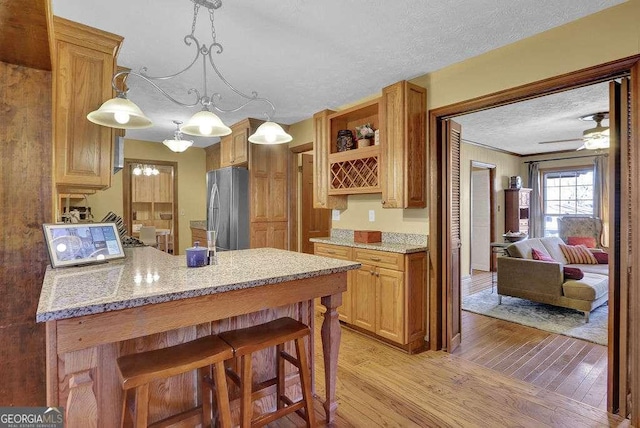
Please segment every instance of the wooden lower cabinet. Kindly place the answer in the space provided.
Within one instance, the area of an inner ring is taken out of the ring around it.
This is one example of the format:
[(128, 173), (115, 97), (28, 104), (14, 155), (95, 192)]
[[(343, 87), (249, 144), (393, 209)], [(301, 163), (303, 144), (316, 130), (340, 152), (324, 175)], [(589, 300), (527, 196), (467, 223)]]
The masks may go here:
[(422, 350), (426, 346), (425, 338), (427, 330), (427, 253), (423, 252), (408, 254), (402, 254), (317, 243), (314, 246), (316, 255), (356, 261), (362, 263), (361, 269), (349, 272), (347, 292), (343, 293), (343, 305), (338, 309), (340, 320), (351, 325), (401, 347), (410, 352)]
[(195, 242), (199, 242), (199, 246), (204, 247), (208, 246), (207, 241), (207, 237), (206, 230), (202, 229), (195, 228), (191, 228), (191, 232), (192, 238), (191, 243), (193, 247), (195, 244)]

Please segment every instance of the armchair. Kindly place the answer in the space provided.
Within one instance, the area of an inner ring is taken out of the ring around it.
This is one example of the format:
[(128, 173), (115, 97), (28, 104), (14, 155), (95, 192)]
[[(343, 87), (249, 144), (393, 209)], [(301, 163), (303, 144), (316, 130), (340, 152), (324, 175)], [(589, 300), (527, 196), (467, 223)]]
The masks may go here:
[(601, 248), (602, 223), (601, 218), (584, 216), (568, 216), (557, 218), (558, 226), (559, 236), (565, 243), (569, 243), (569, 237), (586, 237), (595, 239), (596, 248)]

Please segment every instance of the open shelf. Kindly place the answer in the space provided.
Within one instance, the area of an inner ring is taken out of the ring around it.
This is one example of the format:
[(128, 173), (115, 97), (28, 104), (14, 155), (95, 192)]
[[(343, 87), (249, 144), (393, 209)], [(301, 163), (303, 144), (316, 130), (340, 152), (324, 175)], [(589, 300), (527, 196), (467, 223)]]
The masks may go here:
[(328, 195), (341, 195), (361, 193), (381, 193), (380, 176), (381, 166), (380, 157), (380, 146), (371, 146), (339, 152), (337, 148), (338, 131), (347, 129), (352, 131), (354, 138), (353, 145), (357, 146), (356, 135), (356, 127), (369, 123), (375, 129), (380, 129), (380, 98), (362, 103), (348, 109), (328, 115), (329, 129), (329, 168), (330, 174)]

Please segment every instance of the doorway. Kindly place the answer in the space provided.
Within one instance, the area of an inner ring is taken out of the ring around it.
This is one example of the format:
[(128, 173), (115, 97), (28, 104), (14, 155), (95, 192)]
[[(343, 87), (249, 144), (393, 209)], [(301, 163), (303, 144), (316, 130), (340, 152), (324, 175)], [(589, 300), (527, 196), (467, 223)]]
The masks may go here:
[(177, 162), (134, 159), (125, 159), (123, 171), (123, 219), (129, 235), (136, 237), (139, 233), (142, 226), (155, 228), (158, 249), (177, 255), (179, 249), (178, 216)]
[[(638, 224), (630, 215), (631, 207), (640, 200), (639, 190), (631, 187), (631, 171), (635, 169), (633, 162), (639, 156), (633, 148), (638, 142), (638, 121), (633, 119), (640, 104), (638, 97), (640, 90), (640, 56), (635, 56), (529, 84), (523, 86), (436, 109), (430, 112), (430, 159), (432, 170), (439, 171), (431, 176), (430, 240), (433, 244), (430, 252), (434, 268), (432, 278), (435, 290), (431, 317), (434, 336), (433, 349), (446, 348), (451, 353), (459, 343), (460, 335), (459, 324), (460, 308), (455, 302), (460, 290), (459, 277), (450, 274), (451, 265), (456, 262), (457, 239), (448, 231), (454, 212), (451, 207), (457, 202), (454, 190), (457, 178), (451, 173), (457, 148), (448, 134), (447, 118), (470, 112), (491, 108), (602, 81), (609, 81), (615, 77), (631, 75), (633, 80), (624, 77), (628, 89), (620, 99), (616, 100), (612, 96), (612, 104), (621, 116), (617, 123), (620, 131), (617, 137), (612, 138), (610, 162), (613, 194), (629, 187), (628, 199), (617, 198), (611, 204), (612, 219), (610, 226), (610, 233), (629, 234), (629, 242), (638, 239), (638, 230), (629, 226)], [(611, 263), (610, 277), (609, 360), (607, 385), (607, 410), (613, 413), (619, 412), (626, 417), (631, 409), (632, 421), (638, 421), (640, 408), (640, 384), (629, 377), (629, 367), (637, 362), (629, 363), (629, 346), (637, 348), (640, 335), (628, 330), (628, 307), (620, 307), (620, 299), (629, 299), (629, 289), (639, 281), (636, 270), (632, 266), (621, 282), (620, 277), (620, 264)], [(616, 260), (630, 255), (627, 240), (617, 242), (610, 256)], [(627, 407), (627, 391), (631, 391), (631, 405)], [(628, 215), (629, 222), (621, 225), (620, 220)]]
[(474, 271), (491, 272), (492, 265), (490, 245), (495, 239), (494, 234), (494, 214), (493, 203), (494, 185), (493, 181), (496, 165), (488, 164), (476, 161), (471, 161), (470, 206), (470, 272), (472, 276)]

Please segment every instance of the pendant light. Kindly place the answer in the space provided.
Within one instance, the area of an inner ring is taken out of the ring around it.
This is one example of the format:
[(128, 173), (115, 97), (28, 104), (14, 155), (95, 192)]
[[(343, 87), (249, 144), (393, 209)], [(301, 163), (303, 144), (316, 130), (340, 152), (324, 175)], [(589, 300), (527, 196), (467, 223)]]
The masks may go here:
[(292, 141), (291, 135), (287, 134), (279, 124), (271, 121), (267, 121), (259, 126), (254, 134), (249, 136), (248, 140), (253, 143), (258, 144), (263, 144), (272, 145), (286, 143)]
[(182, 122), (177, 120), (173, 120), (173, 122), (176, 126), (176, 130), (174, 133), (174, 139), (169, 140), (169, 139), (164, 140), (163, 143), (167, 147), (174, 152), (178, 153), (183, 152), (194, 144), (192, 140), (182, 140), (182, 134), (180, 130), (180, 126)]

